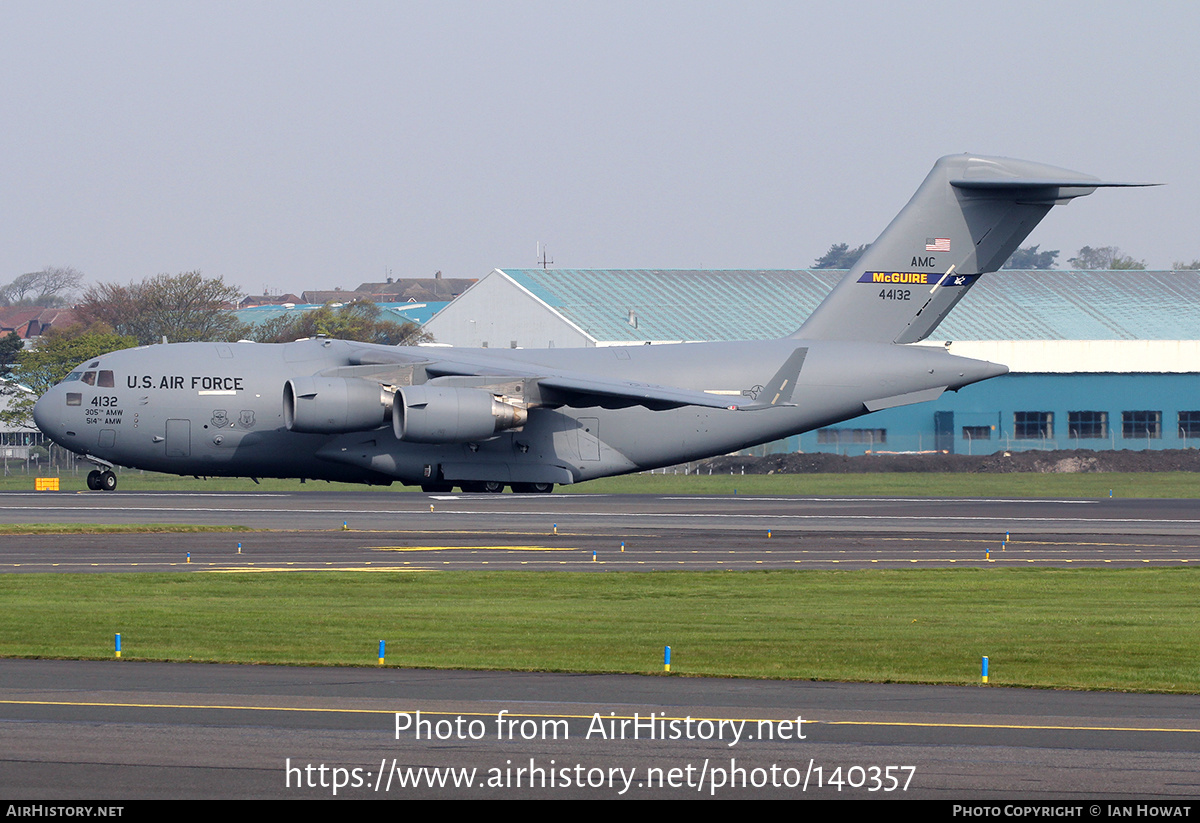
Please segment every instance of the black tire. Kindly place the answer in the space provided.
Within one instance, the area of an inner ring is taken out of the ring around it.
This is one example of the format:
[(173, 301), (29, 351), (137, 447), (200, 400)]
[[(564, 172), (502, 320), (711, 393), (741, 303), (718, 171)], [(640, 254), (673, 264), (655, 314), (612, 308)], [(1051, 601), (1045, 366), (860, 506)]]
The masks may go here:
[(101, 490), (101, 472), (98, 470), (93, 470), (88, 473), (86, 480), (87, 488), (94, 491)]
[(528, 494), (547, 494), (553, 492), (554, 484), (550, 483), (513, 483), (512, 488), (515, 493)]
[(486, 493), (493, 494), (502, 493), (504, 489), (504, 483), (499, 481), (466, 481), (461, 484), (460, 488), (466, 493)]
[(100, 488), (105, 491), (112, 491), (116, 489), (117, 485), (117, 476), (111, 471), (104, 471), (100, 476)]

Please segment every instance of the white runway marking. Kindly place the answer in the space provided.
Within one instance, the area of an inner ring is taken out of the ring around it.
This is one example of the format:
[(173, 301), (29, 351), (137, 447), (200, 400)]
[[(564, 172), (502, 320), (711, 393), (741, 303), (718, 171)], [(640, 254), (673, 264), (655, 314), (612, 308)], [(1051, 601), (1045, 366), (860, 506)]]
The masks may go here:
[[(867, 515), (845, 514), (709, 513), (549, 511), (456, 510), (448, 512), (430, 512), (419, 509), (360, 509), (342, 508), (314, 509), (175, 507), (142, 507), (120, 506), (120, 512), (139, 512), (218, 513), (233, 518), (239, 514), (336, 515), (398, 515), (436, 517), (446, 515), (495, 517), (499, 515), (524, 518), (573, 516), (584, 518), (692, 519), (727, 520), (751, 519), (762, 520), (818, 521), (827, 520), (869, 522), (877, 521), (936, 522), (1075, 523), (1091, 525), (1116, 524), (1180, 524), (1200, 526), (1200, 519), (1029, 517), (998, 515), (974, 516), (944, 515)], [(114, 508), (106, 506), (68, 507), (38, 506), (10, 506), (7, 511), (66, 512), (96, 511), (110, 513)]]
[[(737, 495), (723, 499), (732, 501), (830, 503), (836, 504), (892, 502), (898, 503), (957, 504), (965, 503), (978, 504), (1074, 504), (1093, 505), (1101, 501), (1095, 500), (1049, 499), (955, 498), (926, 498), (916, 497), (884, 498), (880, 497), (860, 498), (789, 497), (757, 497)], [(665, 497), (657, 499), (673, 501), (683, 501), (703, 499), (694, 497)]]

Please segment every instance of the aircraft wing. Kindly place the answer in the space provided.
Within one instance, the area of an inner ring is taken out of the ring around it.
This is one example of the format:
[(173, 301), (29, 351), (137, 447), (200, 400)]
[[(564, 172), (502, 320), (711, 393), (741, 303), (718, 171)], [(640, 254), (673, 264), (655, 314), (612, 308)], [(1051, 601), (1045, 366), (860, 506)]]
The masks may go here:
[(637, 381), (630, 381), (587, 373), (577, 373), (555, 370), (541, 371), (532, 366), (527, 371), (521, 365), (506, 361), (502, 364), (490, 363), (484, 373), (464, 365), (445, 362), (426, 365), (427, 374), (455, 375), (478, 377), (484, 374), (497, 374), (490, 369), (500, 368), (505, 375), (528, 377), (535, 381), (545, 404), (578, 407), (599, 406), (609, 408), (640, 406), (658, 410), (689, 406), (734, 410), (756, 410), (793, 405), (788, 399), (792, 394), (808, 352), (808, 347), (799, 347), (793, 351), (755, 399), (748, 397), (733, 398), (708, 392)]
[(686, 406), (696, 406), (725, 409), (738, 409), (740, 405), (729, 398), (704, 392), (630, 381), (599, 378), (594, 376), (578, 377), (563, 375), (552, 375), (536, 378), (544, 399), (552, 402), (557, 399), (564, 405), (576, 407), (599, 406), (608, 408), (633, 406), (637, 405), (656, 410), (661, 410)]
[[(432, 385), (476, 384), (480, 379), (519, 378), (534, 386), (542, 404), (554, 406), (620, 408), (642, 406), (655, 410), (692, 406), (725, 409), (738, 408), (740, 404), (727, 397), (694, 390), (588, 374), (545, 369), (532, 365), (528, 367), (515, 362), (471, 364), (451, 361), (437, 361), (424, 366)], [(528, 392), (527, 397), (534, 397), (534, 392)]]
[(526, 397), (540, 396), (541, 404), (555, 406), (620, 408), (642, 406), (655, 410), (692, 406), (721, 409), (753, 408), (767, 405), (757, 403), (750, 398), (735, 398), (689, 389), (548, 368), (537, 364), (525, 364), (518, 361), (478, 355), (457, 350), (445, 357), (416, 358), (410, 349), (391, 352), (372, 351), (369, 356), (358, 358), (365, 365), (368, 361), (381, 366), (390, 363), (423, 369), (430, 385), (482, 387), (497, 381), (520, 379), (530, 388)]

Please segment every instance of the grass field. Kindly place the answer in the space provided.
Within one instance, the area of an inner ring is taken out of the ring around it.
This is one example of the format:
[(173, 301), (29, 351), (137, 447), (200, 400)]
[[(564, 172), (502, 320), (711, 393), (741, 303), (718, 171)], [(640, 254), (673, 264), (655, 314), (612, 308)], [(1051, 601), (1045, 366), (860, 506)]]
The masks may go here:
[[(1185, 472), (1155, 472), (1151, 473), (1024, 473), (996, 474), (952, 473), (899, 473), (763, 475), (711, 475), (638, 474), (596, 480), (574, 485), (557, 487), (555, 493), (576, 493), (713, 494), (875, 496), (1107, 498), (1111, 489), (1114, 497), (1200, 498), (1200, 474)], [(373, 487), (353, 484), (264, 479), (259, 486), (249, 479), (227, 478), (198, 479), (126, 470), (119, 475), (120, 491), (351, 491), (359, 493), (392, 494), (419, 491), (414, 486)], [(32, 490), (33, 476), (18, 475), (0, 478), (0, 491)], [(85, 473), (61, 475), (61, 493), (86, 491)]]
[[(111, 658), (114, 632), (122, 632), (125, 658), (332, 665), (373, 665), (379, 639), (388, 641), (388, 665), (446, 668), (659, 673), (664, 645), (673, 647), (673, 672), (694, 675), (977, 684), (981, 656), (990, 656), (992, 684), (1200, 693), (1200, 655), (1196, 642), (1200, 572), (1189, 570), (1078, 571), (989, 569), (837, 572), (594, 574), (512, 573), (388, 573), (0, 575), (0, 657)], [(605, 493), (1092, 498), (1119, 497), (1200, 498), (1200, 475), (1187, 473), (1107, 474), (888, 474), (737, 475), (733, 476), (633, 475), (560, 488), (559, 492)], [(127, 471), (121, 475), (121, 490), (220, 491), (338, 490), (383, 494), (406, 490), (296, 481), (200, 480)], [(108, 528), (47, 524), (0, 528), (0, 533), (95, 531)], [(114, 527), (126, 531), (187, 531), (192, 527), (153, 525)], [(0, 490), (32, 488), (31, 477), (0, 479)], [(84, 490), (83, 476), (65, 476), (61, 494)]]
[(374, 665), (378, 640), (387, 640), (387, 664), (414, 667), (599, 672), (660, 672), (664, 645), (673, 647), (672, 672), (694, 675), (927, 683), (978, 684), (981, 656), (990, 656), (992, 684), (1200, 693), (1199, 573), (1191, 570), (1066, 571), (1044, 570), (961, 570), (565, 574), (516, 572), (398, 573), (0, 575), (0, 655), (10, 657), (112, 658), (114, 632), (122, 633), (124, 658), (332, 665)]

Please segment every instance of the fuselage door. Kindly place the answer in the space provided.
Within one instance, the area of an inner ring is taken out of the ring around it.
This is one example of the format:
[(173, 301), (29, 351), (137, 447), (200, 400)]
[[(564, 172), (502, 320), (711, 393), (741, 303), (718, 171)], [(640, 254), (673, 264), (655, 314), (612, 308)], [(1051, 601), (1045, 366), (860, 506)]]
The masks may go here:
[(178, 456), (185, 457), (190, 456), (190, 419), (168, 419), (166, 423), (166, 453), (168, 457)]
[(580, 417), (578, 421), (578, 426), (576, 430), (580, 459), (586, 461), (599, 461), (600, 457), (599, 424), (599, 419), (592, 417)]

